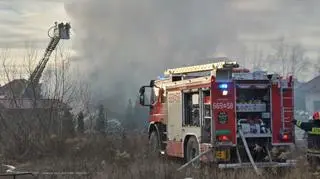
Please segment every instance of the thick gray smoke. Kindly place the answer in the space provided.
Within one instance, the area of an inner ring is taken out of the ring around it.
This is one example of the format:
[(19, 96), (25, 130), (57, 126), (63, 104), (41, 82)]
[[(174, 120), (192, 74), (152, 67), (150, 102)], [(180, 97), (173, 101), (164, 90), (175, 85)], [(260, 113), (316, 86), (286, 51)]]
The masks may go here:
[[(83, 74), (87, 74), (88, 79), (94, 92), (95, 100), (104, 99), (108, 102), (110, 110), (123, 109), (120, 105), (125, 105), (129, 97), (134, 97), (140, 86), (148, 83), (150, 79), (154, 79), (167, 68), (190, 64), (208, 62), (203, 59), (210, 56), (222, 54), (228, 56), (242, 58), (244, 47), (241, 42), (245, 40), (253, 42), (257, 41), (270, 43), (283, 34), (296, 41), (300, 38), (305, 38), (312, 25), (309, 23), (315, 19), (316, 15), (310, 17), (310, 8), (315, 6), (316, 1), (303, 2), (299, 1), (257, 0), (180, 0), (176, 1), (166, 0), (137, 0), (133, 1), (123, 0), (91, 0), (89, 1), (76, 1), (66, 4), (66, 10), (72, 20), (73, 29), (76, 33), (75, 49), (80, 58), (75, 60)], [(308, 22), (303, 25), (301, 23), (305, 14), (308, 15)]]
[(214, 55), (219, 44), (229, 45), (237, 43), (237, 34), (235, 28), (232, 28), (232, 18), (230, 18), (231, 10), (225, 1), (215, 1), (209, 0), (200, 2), (188, 0), (180, 1), (138, 0), (134, 1), (116, 0), (92, 0), (87, 2), (81, 2), (77, 1), (66, 5), (66, 10), (72, 18), (72, 24), (77, 36), (77, 42), (75, 47), (80, 57), (78, 63), (85, 73), (87, 73), (97, 99), (106, 98), (113, 107), (118, 107), (117, 104), (125, 104), (128, 97), (135, 96), (140, 86), (148, 83), (150, 79), (154, 79), (166, 69), (170, 67), (198, 63), (202, 59)]

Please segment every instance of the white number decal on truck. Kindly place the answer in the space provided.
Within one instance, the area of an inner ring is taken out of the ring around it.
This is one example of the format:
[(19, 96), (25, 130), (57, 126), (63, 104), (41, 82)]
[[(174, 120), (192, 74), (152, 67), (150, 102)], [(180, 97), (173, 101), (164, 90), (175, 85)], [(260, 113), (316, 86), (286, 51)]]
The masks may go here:
[(223, 102), (219, 102), (217, 103), (213, 103), (213, 109), (233, 109), (234, 107), (232, 102), (222, 103)]

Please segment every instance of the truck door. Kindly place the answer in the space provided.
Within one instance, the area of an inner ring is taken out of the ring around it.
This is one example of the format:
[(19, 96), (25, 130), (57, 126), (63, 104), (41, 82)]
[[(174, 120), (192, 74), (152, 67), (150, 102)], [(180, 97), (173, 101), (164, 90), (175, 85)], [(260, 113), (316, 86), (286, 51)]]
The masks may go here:
[(210, 88), (203, 88), (201, 91), (200, 95), (201, 99), (200, 102), (201, 102), (200, 106), (201, 112), (201, 133), (202, 139), (200, 140), (204, 143), (210, 143), (211, 141), (211, 132), (212, 122), (211, 107)]
[(216, 138), (217, 142), (221, 142), (226, 143), (224, 142), (235, 144), (237, 143), (236, 136), (236, 119), (235, 113), (236, 115), (235, 92), (235, 85), (233, 81), (216, 81), (213, 78), (212, 83), (212, 90), (211, 94), (213, 119), (213, 125), (215, 130)]

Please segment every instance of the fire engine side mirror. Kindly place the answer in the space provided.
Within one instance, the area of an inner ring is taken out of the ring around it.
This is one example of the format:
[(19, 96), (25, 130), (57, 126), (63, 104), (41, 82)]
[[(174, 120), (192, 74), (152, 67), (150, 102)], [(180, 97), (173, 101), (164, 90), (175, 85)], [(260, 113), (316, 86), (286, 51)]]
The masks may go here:
[(152, 96), (152, 87), (148, 86), (142, 86), (139, 91), (140, 95), (139, 93), (139, 101), (142, 106), (148, 106), (152, 107), (152, 100), (150, 99), (154, 98)]
[(139, 91), (139, 101), (142, 106), (146, 106), (153, 107), (153, 105), (155, 102), (155, 97), (156, 99), (154, 92), (153, 87), (149, 86), (142, 86)]
[(144, 105), (145, 100), (144, 96), (145, 90), (145, 86), (142, 86), (139, 91), (139, 97), (140, 99), (139, 100), (141, 105)]

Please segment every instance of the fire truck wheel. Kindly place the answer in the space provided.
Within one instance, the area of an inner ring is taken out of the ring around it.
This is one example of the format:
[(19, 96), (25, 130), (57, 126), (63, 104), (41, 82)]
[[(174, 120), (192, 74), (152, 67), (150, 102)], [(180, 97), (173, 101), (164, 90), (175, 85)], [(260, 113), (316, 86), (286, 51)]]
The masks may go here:
[[(187, 143), (186, 154), (187, 163), (188, 162), (192, 160), (192, 159), (199, 155), (199, 145), (197, 139), (194, 137), (190, 137)], [(192, 166), (195, 168), (199, 168), (200, 166), (200, 159), (197, 160), (192, 163)]]
[(149, 152), (152, 154), (158, 154), (160, 150), (159, 141), (158, 136), (156, 131), (154, 131), (150, 134), (149, 143)]

